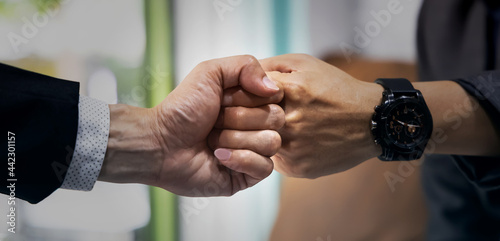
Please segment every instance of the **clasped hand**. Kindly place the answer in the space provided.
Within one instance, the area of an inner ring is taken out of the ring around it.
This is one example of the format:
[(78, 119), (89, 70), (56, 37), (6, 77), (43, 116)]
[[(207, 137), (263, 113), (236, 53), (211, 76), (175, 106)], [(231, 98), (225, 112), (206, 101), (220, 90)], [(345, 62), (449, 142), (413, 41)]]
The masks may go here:
[(381, 88), (355, 79), (334, 67), (307, 55), (283, 55), (259, 61), (251, 56), (239, 56), (207, 61), (198, 65), (162, 103), (151, 109), (146, 109), (121, 105), (110, 105), (111, 117), (110, 135), (105, 161), (99, 179), (112, 182), (132, 182), (137, 182), (160, 187), (180, 195), (189, 196), (227, 196), (254, 185), (268, 176), (274, 168), (288, 176), (315, 178), (348, 169), (378, 154), (380, 150), (374, 145), (368, 125), (374, 106), (380, 102), (380, 97), (366, 98), (366, 96), (380, 96)]
[(133, 182), (156, 186), (183, 196), (228, 196), (254, 185), (269, 175), (273, 169), (272, 157), (281, 146), (281, 138), (277, 131), (284, 125), (284, 111), (276, 104), (282, 101), (283, 92), (275, 83), (268, 79), (258, 60), (251, 56), (237, 56), (203, 62), (194, 68), (190, 74), (156, 107), (149, 109), (120, 105), (110, 105), (110, 133), (106, 155), (99, 178), (104, 181), (124, 183)]

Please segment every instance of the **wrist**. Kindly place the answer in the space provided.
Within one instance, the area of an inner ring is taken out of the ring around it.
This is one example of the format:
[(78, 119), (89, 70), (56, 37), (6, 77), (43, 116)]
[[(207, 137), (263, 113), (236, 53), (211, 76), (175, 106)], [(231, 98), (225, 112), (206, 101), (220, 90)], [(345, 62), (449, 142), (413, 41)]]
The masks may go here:
[(363, 113), (364, 113), (363, 122), (363, 126), (361, 127), (364, 131), (365, 134), (364, 139), (364, 144), (363, 149), (366, 154), (366, 159), (377, 157), (382, 154), (382, 150), (381, 146), (376, 144), (371, 129), (371, 124), (372, 118), (375, 112), (375, 106), (380, 105), (382, 101), (382, 94), (384, 89), (381, 85), (374, 83), (370, 82), (366, 82), (360, 81), (360, 99), (359, 103)]
[(499, 139), (497, 135), (492, 121), (476, 99), (468, 94), (459, 84), (453, 81), (445, 81), (419, 82), (414, 84), (415, 88), (420, 90), (426, 101), (433, 118), (433, 133), (426, 149), (426, 154), (478, 155), (491, 156), (498, 155), (498, 147)]
[(163, 154), (161, 146), (158, 141), (152, 128), (152, 123), (154, 123), (154, 110), (130, 106), (122, 104), (115, 105), (109, 105), (110, 111), (110, 126), (107, 149), (103, 164), (98, 180), (117, 183), (140, 183), (149, 185), (155, 183)]

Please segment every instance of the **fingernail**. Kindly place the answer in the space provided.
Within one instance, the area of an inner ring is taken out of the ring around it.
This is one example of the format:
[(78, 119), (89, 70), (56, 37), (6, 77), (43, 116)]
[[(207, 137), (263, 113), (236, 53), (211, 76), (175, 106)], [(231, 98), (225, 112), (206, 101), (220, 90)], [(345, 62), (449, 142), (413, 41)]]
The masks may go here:
[(270, 89), (277, 90), (279, 90), (279, 87), (271, 80), (266, 76), (263, 78), (263, 82), (266, 87)]
[(216, 151), (215, 149), (214, 155), (221, 161), (225, 161), (229, 159), (231, 155), (231, 151), (227, 149), (217, 149)]

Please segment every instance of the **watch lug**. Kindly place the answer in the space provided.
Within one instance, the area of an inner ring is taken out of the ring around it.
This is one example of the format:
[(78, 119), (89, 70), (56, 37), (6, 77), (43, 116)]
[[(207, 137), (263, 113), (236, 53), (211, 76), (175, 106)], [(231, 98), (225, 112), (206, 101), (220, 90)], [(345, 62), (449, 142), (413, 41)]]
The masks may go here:
[(394, 159), (394, 152), (393, 152), (386, 148), (383, 148), (383, 153), (378, 158), (383, 161), (393, 161)]
[(415, 90), (416, 92), (417, 99), (422, 102), (425, 103), (423, 96), (419, 90)]
[(383, 100), (386, 100), (384, 101), (382, 102), (393, 102), (395, 99), (394, 93), (389, 89), (386, 89), (383, 93)]

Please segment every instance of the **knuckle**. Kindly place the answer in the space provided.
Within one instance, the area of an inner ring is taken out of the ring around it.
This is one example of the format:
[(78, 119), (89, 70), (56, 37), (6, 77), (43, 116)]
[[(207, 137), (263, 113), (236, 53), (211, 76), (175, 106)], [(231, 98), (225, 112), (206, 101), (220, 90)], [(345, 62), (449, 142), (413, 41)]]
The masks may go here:
[(280, 90), (278, 93), (271, 98), (271, 101), (275, 103), (278, 103), (282, 101), (284, 97), (284, 93), (282, 84), (280, 84), (278, 83)]
[(267, 177), (268, 176), (272, 173), (274, 169), (274, 165), (273, 165), (272, 161), (268, 164), (270, 165), (266, 165), (265, 170), (265, 172), (262, 178), (262, 179)]
[(298, 129), (300, 129), (300, 123), (302, 122), (303, 118), (303, 114), (302, 112), (298, 110), (294, 110), (294, 111), (288, 113), (285, 117), (285, 121), (287, 126), (297, 132), (298, 132)]
[(280, 111), (281, 107), (275, 104), (269, 104), (268, 106), (270, 114), (272, 115), (278, 113)]
[(234, 140), (238, 141), (243, 139), (245, 138), (244, 133), (243, 133), (240, 131), (236, 131), (230, 130), (232, 131), (226, 130), (230, 136), (229, 135), (229, 140)]
[(312, 56), (307, 54), (301, 53), (297, 53), (295, 54), (291, 54), (292, 60), (293, 58), (295, 62), (299, 64), (305, 63), (312, 60), (313, 58)]
[(279, 150), (281, 146), (281, 137), (278, 132), (270, 130), (266, 130), (262, 132), (262, 142), (264, 145), (265, 151), (266, 149), (265, 153), (267, 156), (271, 156), (277, 153)]
[(245, 58), (247, 60), (247, 64), (250, 65), (254, 64), (259, 62), (256, 57), (255, 57), (252, 55), (245, 54), (247, 55), (242, 55), (242, 58)]
[(208, 67), (212, 67), (213, 65), (213, 63), (211, 63), (211, 60), (206, 60), (201, 62), (195, 67), (198, 68), (204, 69)]
[(270, 106), (269, 104), (270, 113), (269, 120), (270, 128), (276, 130), (281, 129), (285, 124), (285, 113), (283, 109), (279, 106), (275, 104), (271, 104)]
[(234, 110), (234, 114), (233, 116), (235, 120), (239, 122), (241, 120), (245, 118), (245, 116), (246, 112), (244, 108), (238, 107), (235, 109)]
[(300, 83), (290, 82), (286, 84), (285, 89), (285, 96), (286, 96), (292, 100), (299, 100), (307, 90), (303, 85), (302, 83)]
[(238, 132), (240, 131), (226, 130), (222, 130), (220, 140), (220, 147), (237, 148), (240, 146), (238, 144), (242, 138), (242, 133)]
[(303, 59), (310, 59), (311, 57), (310, 55), (303, 53), (298, 53), (296, 54), (298, 58)]
[(231, 107), (227, 109), (225, 114), (227, 118), (226, 120), (225, 118), (225, 123), (231, 123), (231, 126), (236, 128), (240, 127), (241, 124), (246, 115), (246, 112), (244, 108), (240, 107)]
[(245, 164), (250, 162), (250, 158), (252, 158), (252, 152), (249, 150), (240, 150), (238, 153), (238, 158), (240, 158), (242, 162), (240, 163)]
[(261, 165), (262, 170), (260, 172), (259, 176), (256, 178), (263, 179), (267, 177), (272, 173), (274, 169), (274, 165), (272, 161), (267, 157), (266, 156), (267, 161), (266, 159), (267, 163), (265, 165)]
[(279, 150), (281, 147), (282, 141), (281, 137), (278, 132), (274, 131), (272, 131), (272, 135), (270, 139), (271, 141), (270, 146), (273, 152), (272, 155), (276, 154)]

